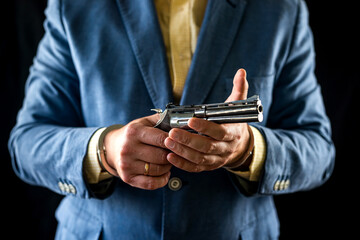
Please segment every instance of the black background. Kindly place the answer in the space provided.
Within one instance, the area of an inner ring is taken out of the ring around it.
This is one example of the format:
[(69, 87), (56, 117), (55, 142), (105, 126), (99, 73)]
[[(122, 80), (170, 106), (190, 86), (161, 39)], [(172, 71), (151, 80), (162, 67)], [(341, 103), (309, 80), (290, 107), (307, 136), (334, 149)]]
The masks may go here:
[[(319, 188), (309, 191), (275, 197), (281, 224), (281, 239), (324, 239), (336, 237), (340, 239), (352, 239), (355, 235), (358, 212), (357, 182), (359, 153), (358, 128), (358, 107), (360, 90), (359, 57), (359, 15), (356, 1), (313, 1), (307, 0), (310, 16), (310, 24), (313, 31), (317, 56), (317, 64), (316, 73), (321, 86), (328, 115), (332, 122), (333, 138), (337, 152), (335, 169), (329, 181)], [(1, 169), (1, 186), (2, 216), (5, 224), (1, 224), (2, 234), (15, 238), (26, 237), (34, 239), (53, 239), (56, 227), (55, 210), (62, 197), (41, 187), (30, 186), (18, 179), (13, 172), (7, 146), (8, 137), (11, 129), (15, 123), (17, 112), (21, 106), (24, 93), (24, 84), (29, 72), (29, 67), (36, 52), (37, 45), (43, 34), (44, 10), (46, 6), (46, 0), (12, 0), (2, 4), (0, 18), (1, 34), (0, 57), (1, 61), (0, 68), (1, 85), (0, 89), (1, 117), (0, 139)]]

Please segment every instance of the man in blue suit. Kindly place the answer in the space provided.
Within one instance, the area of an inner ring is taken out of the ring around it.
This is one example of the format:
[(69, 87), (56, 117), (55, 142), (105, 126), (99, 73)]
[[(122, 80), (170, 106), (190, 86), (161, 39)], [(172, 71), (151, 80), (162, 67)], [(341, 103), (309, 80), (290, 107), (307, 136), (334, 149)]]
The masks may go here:
[[(163, 1), (159, 0), (105, 1), (86, 0), (70, 1), (50, 0), (46, 11), (45, 34), (41, 42), (26, 85), (26, 97), (9, 141), (9, 148), (13, 161), (13, 167), (18, 176), (28, 183), (43, 186), (66, 196), (56, 212), (58, 223), (57, 239), (202, 239), (276, 239), (279, 235), (279, 225), (272, 195), (311, 189), (320, 185), (330, 177), (334, 164), (334, 148), (331, 138), (331, 127), (325, 111), (319, 86), (314, 75), (314, 51), (305, 3), (300, 0), (247, 0), (209, 1), (183, 0)], [(198, 119), (191, 119), (188, 124), (193, 129), (204, 134), (199, 135), (176, 129), (167, 133), (153, 127), (158, 119), (149, 109), (162, 108), (169, 102), (184, 104), (210, 103), (243, 99), (254, 94), (260, 94), (265, 111), (263, 123), (253, 124), (217, 124)]]

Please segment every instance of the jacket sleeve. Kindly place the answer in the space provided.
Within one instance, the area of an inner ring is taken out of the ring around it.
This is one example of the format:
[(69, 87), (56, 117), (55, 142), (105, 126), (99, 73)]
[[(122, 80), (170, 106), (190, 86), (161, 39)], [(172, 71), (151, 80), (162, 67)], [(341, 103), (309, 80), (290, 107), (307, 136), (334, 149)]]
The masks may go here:
[(47, 18), (44, 23), (45, 34), (40, 44), (26, 84), (24, 102), (17, 118), (17, 122), (11, 133), (8, 145), (14, 170), (19, 177), (28, 183), (46, 187), (60, 194), (72, 194), (82, 197), (89, 197), (90, 195), (83, 177), (83, 159), (86, 153), (89, 140), (97, 128), (85, 127), (80, 102), (80, 88), (75, 66), (72, 60), (70, 48), (66, 39), (66, 32), (61, 20), (59, 1), (50, 0), (45, 13)]
[(257, 192), (261, 194), (280, 194), (311, 189), (320, 185), (328, 179), (333, 171), (335, 151), (331, 136), (331, 126), (324, 107), (321, 90), (314, 75), (315, 61), (312, 34), (308, 25), (308, 15), (306, 7), (303, 1), (299, 1), (299, 9), (292, 39), (291, 48), (286, 61), (279, 70), (274, 88), (273, 99), (266, 127), (256, 126), (266, 139), (267, 153), (263, 174), (258, 186)]

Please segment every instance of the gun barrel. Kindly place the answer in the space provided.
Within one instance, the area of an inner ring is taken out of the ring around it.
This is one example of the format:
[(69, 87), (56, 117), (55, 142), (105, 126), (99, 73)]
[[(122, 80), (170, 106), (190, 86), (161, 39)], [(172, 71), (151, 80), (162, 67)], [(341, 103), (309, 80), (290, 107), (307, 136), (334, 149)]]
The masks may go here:
[(263, 118), (263, 114), (261, 113), (257, 114), (239, 115), (224, 116), (210, 117), (206, 119), (206, 120), (221, 124), (224, 123), (236, 123), (255, 122), (262, 122)]
[(164, 112), (158, 109), (154, 110), (160, 114), (160, 118), (154, 127), (159, 128), (165, 131), (169, 131), (173, 128), (181, 128), (189, 130), (188, 122), (190, 118), (195, 117), (200, 118), (220, 124), (227, 123), (263, 122), (263, 107), (258, 95), (254, 95), (246, 100), (242, 100), (224, 103), (205, 104), (197, 105), (186, 105), (180, 106), (169, 103)]
[(195, 116), (198, 117), (210, 117), (221, 116), (238, 115), (242, 115), (257, 114), (262, 112), (262, 106), (260, 105), (248, 105), (250, 106), (245, 106), (233, 108), (227, 108), (211, 109), (207, 109), (205, 112), (205, 114), (197, 114), (199, 113), (195, 111)]
[[(263, 114), (262, 113), (258, 113), (258, 114), (235, 115), (221, 116), (216, 116), (203, 118), (203, 119), (220, 124), (227, 123), (236, 123), (257, 122), (262, 122), (263, 118)], [(173, 117), (170, 122), (170, 126), (173, 128), (181, 128), (188, 129), (188, 124), (187, 126), (188, 120), (192, 117)]]

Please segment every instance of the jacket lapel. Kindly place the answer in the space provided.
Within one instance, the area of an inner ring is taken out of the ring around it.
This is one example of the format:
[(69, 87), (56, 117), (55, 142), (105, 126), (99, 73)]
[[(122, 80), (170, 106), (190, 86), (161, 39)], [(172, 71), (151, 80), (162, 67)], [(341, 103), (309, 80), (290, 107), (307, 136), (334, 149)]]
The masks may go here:
[(156, 11), (152, 0), (133, 0), (125, 1), (117, 0), (118, 7), (121, 15), (133, 50), (138, 63), (139, 68), (146, 84), (149, 93), (155, 108), (163, 108), (169, 102), (173, 101), (173, 98), (169, 71), (166, 58), (166, 54), (161, 32), (158, 22)]
[(209, 0), (200, 32), (196, 49), (192, 61), (184, 88), (181, 104), (198, 104), (204, 102), (220, 72), (233, 43), (233, 41), (238, 31), (239, 25), (245, 8), (246, 2), (245, 0), (226, 0), (228, 1)]

